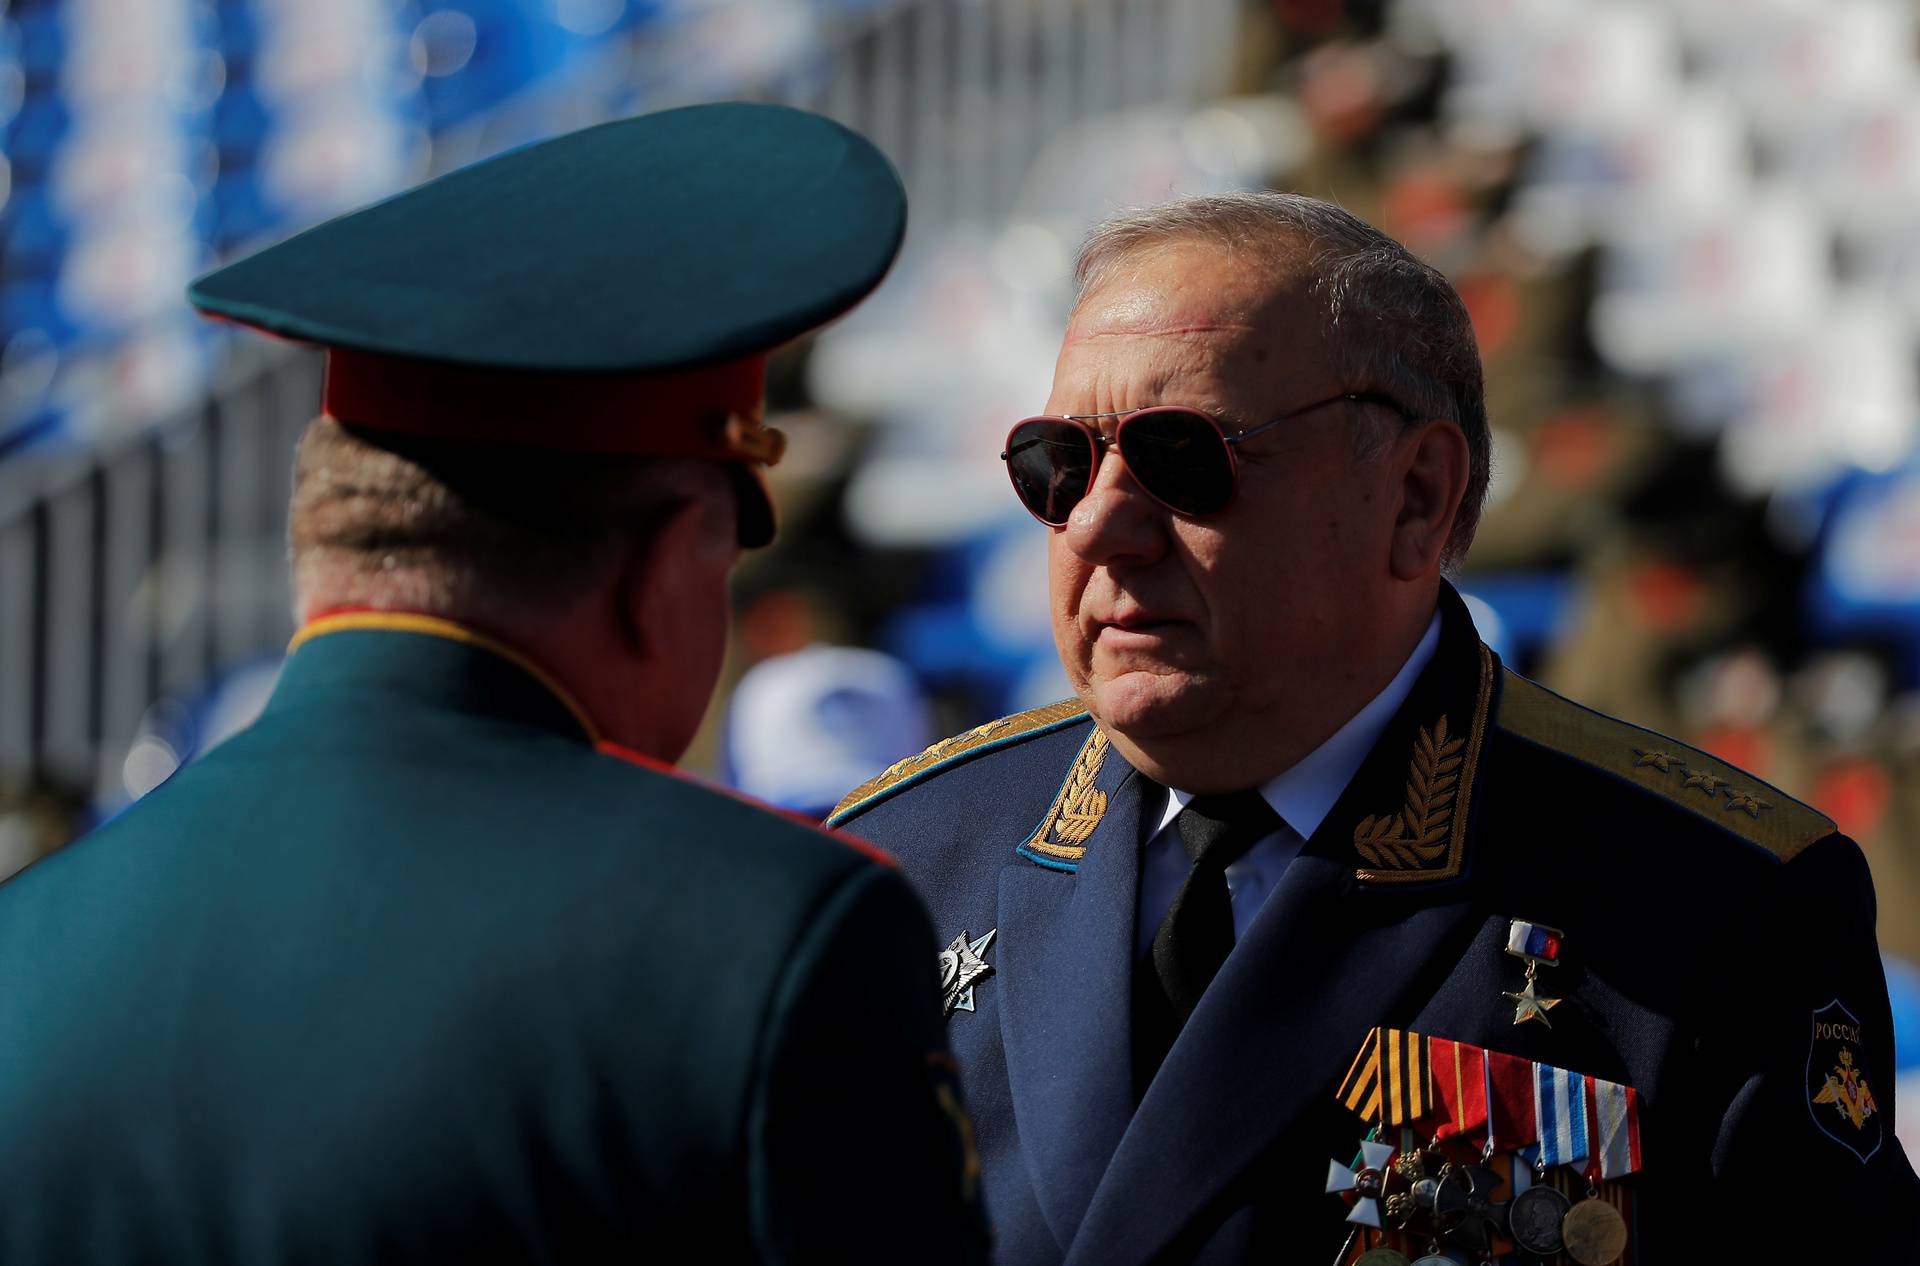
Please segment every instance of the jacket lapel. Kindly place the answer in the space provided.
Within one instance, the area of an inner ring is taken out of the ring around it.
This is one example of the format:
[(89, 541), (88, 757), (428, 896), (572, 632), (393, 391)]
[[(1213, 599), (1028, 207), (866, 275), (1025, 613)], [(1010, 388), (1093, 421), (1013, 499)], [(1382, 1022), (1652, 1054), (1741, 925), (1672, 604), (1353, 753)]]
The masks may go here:
[[(1114, 754), (1097, 728), (1091, 733), (1048, 816), (1001, 874), (998, 896), (1002, 1035), (1017, 1131), (1043, 1215), (1063, 1249), (1071, 1242), (1132, 1111), (1129, 1029), (1132, 950), (1140, 847), (1163, 793)], [(1082, 791), (1075, 802), (1076, 776)]]
[(1112, 1263), (1150, 1259), (1320, 1098), (1329, 1097), (1370, 1029), (1398, 1013), (1409, 966), (1458, 956), (1453, 941), (1476, 930), (1464, 896), (1385, 919), (1356, 888), (1350, 867), (1325, 856), (1303, 856), (1295, 861), (1183, 1030), (1119, 1144), (1072, 1246), (1069, 1263)]
[[(1435, 659), (1329, 815), (1292, 864), (1196, 1009), (1125, 1131), (1070, 1249), (1068, 1263), (1145, 1261), (1160, 1251), (1295, 1123), (1330, 1096), (1370, 1029), (1414, 1012), (1476, 932), (1468, 883), (1473, 792), (1497, 666), (1479, 642), (1451, 590), (1443, 594), (1443, 639)], [(1257, 1194), (1312, 1201), (1311, 1191)]]

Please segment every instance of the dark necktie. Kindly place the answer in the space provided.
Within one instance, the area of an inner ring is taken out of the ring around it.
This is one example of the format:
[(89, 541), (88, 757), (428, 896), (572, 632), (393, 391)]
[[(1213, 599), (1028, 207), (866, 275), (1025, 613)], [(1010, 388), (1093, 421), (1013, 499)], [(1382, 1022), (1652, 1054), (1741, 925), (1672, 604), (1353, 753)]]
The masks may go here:
[(1149, 955), (1135, 971), (1133, 1039), (1136, 1098), (1141, 1094), (1234, 945), (1233, 919), (1225, 870), (1259, 840), (1282, 826), (1280, 818), (1255, 789), (1238, 792), (1195, 797), (1175, 818), (1174, 826), (1193, 865), (1157, 930)]

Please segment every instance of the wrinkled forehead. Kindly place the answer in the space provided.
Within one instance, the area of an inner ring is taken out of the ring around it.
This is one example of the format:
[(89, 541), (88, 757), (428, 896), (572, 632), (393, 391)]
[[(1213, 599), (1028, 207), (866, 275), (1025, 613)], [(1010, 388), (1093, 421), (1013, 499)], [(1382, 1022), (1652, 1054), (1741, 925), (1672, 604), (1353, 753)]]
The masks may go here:
[(1313, 272), (1297, 249), (1247, 246), (1192, 239), (1176, 239), (1136, 246), (1125, 257), (1111, 262), (1073, 308), (1064, 342), (1066, 348), (1088, 339), (1116, 336), (1193, 336), (1228, 342), (1261, 339), (1281, 332), (1294, 337), (1324, 334), (1326, 308), (1313, 283)]
[(1107, 407), (1132, 407), (1137, 397), (1158, 396), (1177, 382), (1198, 388), (1208, 381), (1231, 385), (1249, 409), (1267, 396), (1282, 397), (1326, 376), (1330, 357), (1328, 314), (1305, 269), (1286, 256), (1213, 242), (1178, 241), (1136, 250), (1103, 270), (1072, 313), (1056, 366), (1055, 386), (1066, 390), (1076, 408), (1088, 407), (1080, 397), (1094, 379), (1102, 384), (1096, 393), (1130, 397)]

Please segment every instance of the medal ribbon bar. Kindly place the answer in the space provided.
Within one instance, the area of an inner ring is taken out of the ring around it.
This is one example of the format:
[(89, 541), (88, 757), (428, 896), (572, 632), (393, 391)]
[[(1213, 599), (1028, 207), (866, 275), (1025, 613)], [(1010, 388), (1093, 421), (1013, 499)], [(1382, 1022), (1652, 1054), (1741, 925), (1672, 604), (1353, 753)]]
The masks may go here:
[(1561, 1165), (1577, 1166), (1586, 1159), (1587, 1145), (1586, 1101), (1582, 1075), (1536, 1063), (1533, 1068), (1535, 1114), (1538, 1122), (1539, 1143), (1521, 1150), (1523, 1158), (1541, 1171)]
[(1597, 1125), (1594, 1132), (1599, 1153), (1599, 1174), (1602, 1179), (1610, 1179), (1638, 1172), (1642, 1165), (1642, 1157), (1637, 1092), (1634, 1088), (1598, 1079), (1589, 1079), (1593, 1089)]
[(1337, 1093), (1341, 1102), (1364, 1119), (1382, 1127), (1398, 1127), (1429, 1116), (1435, 1107), (1428, 1038), (1406, 1030), (1377, 1028), (1370, 1033)]
[(1533, 1066), (1530, 1061), (1500, 1052), (1486, 1052), (1489, 1149), (1495, 1151), (1515, 1151), (1536, 1142), (1539, 1136), (1535, 1109)]
[(1558, 930), (1514, 918), (1510, 923), (1507, 952), (1521, 958), (1556, 965), (1561, 945), (1561, 934)]
[(1432, 1076), (1439, 1119), (1432, 1136), (1437, 1140), (1468, 1135), (1481, 1130), (1487, 1124), (1486, 1071), (1486, 1052), (1480, 1048), (1442, 1038), (1432, 1038), (1430, 1042)]

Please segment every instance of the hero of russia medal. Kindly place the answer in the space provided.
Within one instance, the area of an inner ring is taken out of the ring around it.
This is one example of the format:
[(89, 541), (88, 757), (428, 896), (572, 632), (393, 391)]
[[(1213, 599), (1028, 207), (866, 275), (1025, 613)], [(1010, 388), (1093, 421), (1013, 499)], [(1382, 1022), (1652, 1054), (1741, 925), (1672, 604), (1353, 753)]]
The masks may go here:
[(1553, 1027), (1547, 1012), (1561, 1003), (1562, 999), (1539, 996), (1536, 991), (1538, 970), (1541, 965), (1557, 966), (1563, 935), (1559, 930), (1515, 918), (1510, 920), (1506, 952), (1525, 961), (1526, 969), (1523, 987), (1518, 991), (1504, 991), (1504, 996), (1515, 1003), (1513, 1023), (1517, 1025), (1536, 1019), (1549, 1028)]

